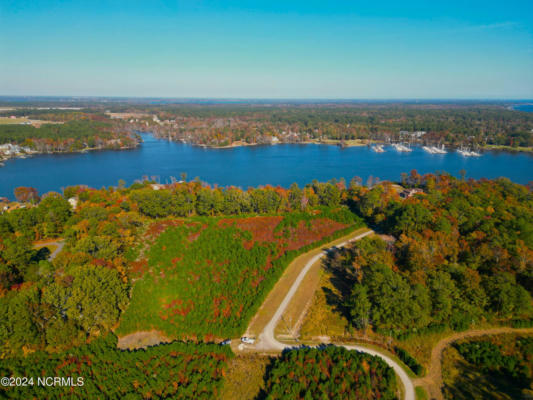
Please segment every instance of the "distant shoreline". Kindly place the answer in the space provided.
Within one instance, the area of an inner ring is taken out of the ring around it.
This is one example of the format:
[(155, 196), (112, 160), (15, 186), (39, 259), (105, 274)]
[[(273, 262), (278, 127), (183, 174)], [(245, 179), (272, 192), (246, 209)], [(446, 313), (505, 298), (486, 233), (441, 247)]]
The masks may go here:
[[(326, 145), (337, 146), (345, 148), (352, 147), (360, 147), (369, 146), (373, 144), (380, 144), (387, 145), (391, 143), (381, 141), (359, 140), (359, 139), (343, 141), (332, 139), (328, 139), (324, 140), (310, 140), (299, 142), (258, 143), (249, 143), (237, 141), (229, 145), (213, 145), (192, 143), (182, 142), (182, 144), (187, 144), (192, 146), (210, 149), (228, 149), (245, 147), (260, 146), (293, 145), (305, 145), (309, 144), (320, 145)], [(494, 145), (488, 144), (479, 146), (479, 150), (490, 151), (504, 151), (512, 153), (529, 153), (533, 154), (533, 147), (515, 147), (504, 145)], [(455, 151), (460, 148), (458, 146), (448, 147), (448, 151)], [(414, 146), (422, 147), (422, 144), (415, 144)], [(181, 142), (173, 141), (179, 143)]]
[[(213, 145), (190, 143), (185, 143), (205, 148), (222, 149), (255, 146), (271, 146), (283, 144), (293, 144), (297, 145), (302, 144), (334, 145), (345, 147), (357, 147), (366, 146), (372, 142), (370, 141), (361, 139), (347, 140), (345, 141), (333, 139), (327, 139), (323, 140), (308, 140), (300, 142), (287, 142), (265, 143), (250, 143), (239, 141), (234, 142), (228, 145)], [(378, 143), (376, 140), (371, 143)]]
[(132, 146), (122, 146), (118, 148), (108, 147), (98, 147), (86, 148), (78, 150), (70, 151), (48, 151), (44, 152), (38, 151), (32, 151), (27, 153), (23, 153), (0, 157), (0, 168), (6, 162), (10, 160), (17, 159), (24, 159), (29, 158), (34, 156), (45, 155), (54, 155), (83, 154), (88, 152), (105, 151), (111, 150), (113, 151), (132, 150), (137, 148), (143, 142), (138, 142)]

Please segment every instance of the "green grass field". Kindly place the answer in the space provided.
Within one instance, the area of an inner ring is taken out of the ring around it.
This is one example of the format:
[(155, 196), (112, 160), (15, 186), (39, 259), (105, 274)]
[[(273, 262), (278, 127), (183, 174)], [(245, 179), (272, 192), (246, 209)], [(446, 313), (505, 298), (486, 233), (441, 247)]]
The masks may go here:
[(5, 125), (10, 124), (8, 125), (15, 124), (20, 124), (25, 122), (29, 122), (27, 118), (12, 118), (14, 119), (7, 117), (0, 117), (0, 125)]

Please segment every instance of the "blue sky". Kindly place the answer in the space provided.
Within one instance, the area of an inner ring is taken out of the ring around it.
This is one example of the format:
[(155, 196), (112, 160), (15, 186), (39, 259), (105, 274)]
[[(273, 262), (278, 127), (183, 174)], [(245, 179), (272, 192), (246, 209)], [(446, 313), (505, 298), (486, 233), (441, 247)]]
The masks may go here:
[(455, 1), (357, 1), (156, 1), (48, 1), (0, 0), (0, 95), (73, 95), (242, 98), (356, 98), (360, 99), (407, 98), (533, 98), (533, 1)]

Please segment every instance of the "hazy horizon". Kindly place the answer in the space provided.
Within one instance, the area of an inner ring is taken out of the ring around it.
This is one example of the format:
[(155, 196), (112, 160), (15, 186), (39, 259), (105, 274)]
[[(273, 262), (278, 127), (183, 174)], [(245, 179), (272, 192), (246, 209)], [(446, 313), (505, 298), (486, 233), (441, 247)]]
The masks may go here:
[(462, 102), (466, 103), (475, 102), (490, 103), (507, 102), (517, 102), (526, 103), (533, 102), (533, 98), (467, 98), (377, 98), (358, 98), (312, 97), (307, 98), (289, 97), (188, 97), (166, 96), (132, 96), (110, 95), (49, 95), (45, 94), (41, 95), (20, 95), (0, 94), (0, 101), (4, 101), (15, 100), (19, 101), (34, 100), (38, 101), (51, 100), (74, 100), (78, 99), (87, 100), (152, 100), (175, 101), (185, 103), (199, 101), (242, 102), (259, 102), (272, 101), (277, 102), (281, 101), (310, 103), (325, 102), (354, 103), (379, 103), (402, 102), (425, 103), (440, 102), (445, 103)]

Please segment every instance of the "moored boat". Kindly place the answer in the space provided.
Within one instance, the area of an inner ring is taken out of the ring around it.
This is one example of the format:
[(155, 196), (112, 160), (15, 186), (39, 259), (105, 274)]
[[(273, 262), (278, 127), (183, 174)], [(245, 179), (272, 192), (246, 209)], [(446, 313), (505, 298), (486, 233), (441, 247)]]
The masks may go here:
[(410, 152), (413, 150), (409, 147), (408, 147), (401, 143), (394, 143), (392, 146), (394, 147), (396, 151), (401, 152)]
[(469, 148), (463, 148), (463, 146), (456, 151), (460, 154), (467, 157), (480, 157), (481, 155), (480, 153), (472, 150), (471, 152)]
[(432, 146), (431, 149), (432, 149), (434, 153), (439, 154), (445, 154), (448, 152), (445, 149), (444, 144), (439, 147), (436, 146)]

